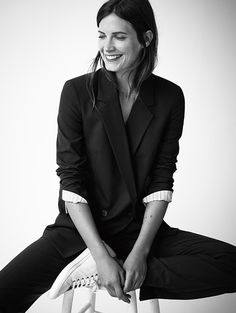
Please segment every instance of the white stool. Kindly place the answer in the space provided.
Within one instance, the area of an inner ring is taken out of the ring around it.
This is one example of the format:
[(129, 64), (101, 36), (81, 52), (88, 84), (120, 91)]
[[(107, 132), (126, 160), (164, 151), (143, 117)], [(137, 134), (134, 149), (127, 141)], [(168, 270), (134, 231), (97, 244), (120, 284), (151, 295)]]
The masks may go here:
[[(96, 293), (92, 291), (93, 290), (89, 288), (85, 288), (88, 290), (89, 298), (88, 302), (76, 313), (103, 313), (95, 310), (96, 298)], [(64, 293), (63, 298), (62, 309), (61, 313), (70, 313), (72, 312), (72, 308), (74, 295), (74, 289), (70, 289), (70, 290)], [(142, 313), (160, 313), (159, 303), (158, 299), (153, 299), (144, 301), (145, 303), (145, 308)], [(127, 311), (124, 313), (138, 313), (138, 304), (139, 300), (137, 300), (136, 293), (137, 292), (133, 291), (129, 293), (131, 296), (131, 300), (130, 304), (127, 305)]]

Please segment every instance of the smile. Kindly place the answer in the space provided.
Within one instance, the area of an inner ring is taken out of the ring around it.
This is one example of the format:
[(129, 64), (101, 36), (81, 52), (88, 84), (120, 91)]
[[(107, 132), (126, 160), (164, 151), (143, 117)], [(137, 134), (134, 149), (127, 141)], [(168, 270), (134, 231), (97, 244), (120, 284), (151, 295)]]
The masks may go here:
[(123, 55), (105, 55), (106, 60), (110, 62), (115, 61), (121, 57)]

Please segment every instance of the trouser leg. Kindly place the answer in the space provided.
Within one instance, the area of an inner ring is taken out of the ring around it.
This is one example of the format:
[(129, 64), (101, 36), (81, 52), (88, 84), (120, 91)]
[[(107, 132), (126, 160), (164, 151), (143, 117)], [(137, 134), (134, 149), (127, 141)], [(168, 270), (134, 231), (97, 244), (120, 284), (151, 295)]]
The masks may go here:
[(141, 300), (153, 298), (182, 299), (194, 299), (217, 295), (225, 293), (236, 292), (236, 247), (227, 243), (204, 236), (189, 232), (171, 228), (169, 228), (165, 231), (161, 232), (154, 242), (148, 264), (148, 270), (146, 278), (141, 289), (140, 296)]
[(56, 249), (46, 237), (42, 237), (33, 243), (12, 260), (9, 264), (4, 267), (0, 273), (0, 312), (7, 313), (18, 313), (25, 312), (37, 299), (41, 295), (48, 290), (59, 273), (75, 256), (71, 258), (63, 258)]

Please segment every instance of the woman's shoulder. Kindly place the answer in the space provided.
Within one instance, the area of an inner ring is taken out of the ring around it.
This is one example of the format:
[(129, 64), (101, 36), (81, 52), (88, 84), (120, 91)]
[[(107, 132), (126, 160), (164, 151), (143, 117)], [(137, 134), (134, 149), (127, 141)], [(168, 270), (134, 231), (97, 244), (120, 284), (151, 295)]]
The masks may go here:
[(183, 110), (185, 105), (185, 99), (184, 94), (181, 87), (177, 84), (167, 79), (157, 75), (153, 74), (151, 75), (152, 79), (152, 89), (158, 104), (162, 104), (167, 110), (168, 106), (169, 108), (173, 108), (174, 107)]
[(168, 92), (169, 93), (183, 93), (182, 88), (176, 83), (153, 73), (151, 76), (153, 80), (154, 84), (154, 86), (158, 92), (162, 92), (161, 91), (164, 93)]
[[(63, 88), (63, 92), (71, 95), (72, 94), (77, 95), (75, 96), (81, 100), (86, 101), (90, 99), (90, 95), (89, 90), (90, 86), (89, 85), (89, 80), (92, 76), (93, 75), (90, 71), (90, 73), (83, 74), (75, 77), (73, 77), (65, 81)], [(95, 76), (97, 75), (95, 71)]]
[(65, 84), (72, 85), (75, 87), (80, 87), (80, 88), (84, 86), (86, 86), (86, 84), (88, 80), (91, 76), (91, 73), (87, 73), (74, 77), (71, 78), (66, 81)]

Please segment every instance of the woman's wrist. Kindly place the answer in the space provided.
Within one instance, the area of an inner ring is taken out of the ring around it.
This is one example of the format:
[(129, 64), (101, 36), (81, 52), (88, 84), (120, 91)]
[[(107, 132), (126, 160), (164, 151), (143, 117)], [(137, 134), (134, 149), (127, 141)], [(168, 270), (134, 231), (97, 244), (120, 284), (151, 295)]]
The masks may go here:
[(99, 262), (100, 260), (104, 260), (106, 258), (110, 256), (109, 253), (105, 247), (102, 241), (102, 240), (96, 243), (96, 244), (89, 247), (90, 249), (90, 251), (95, 261), (95, 262)]
[(137, 255), (138, 258), (141, 258), (146, 259), (148, 257), (150, 250), (149, 246), (147, 245), (139, 244), (137, 241), (133, 248), (131, 252), (132, 253), (136, 255)]
[(103, 253), (105, 254), (100, 254), (100, 256), (98, 256), (94, 259), (98, 268), (101, 266), (104, 266), (104, 264), (108, 264), (109, 263), (110, 265), (111, 259), (113, 259), (109, 253)]

